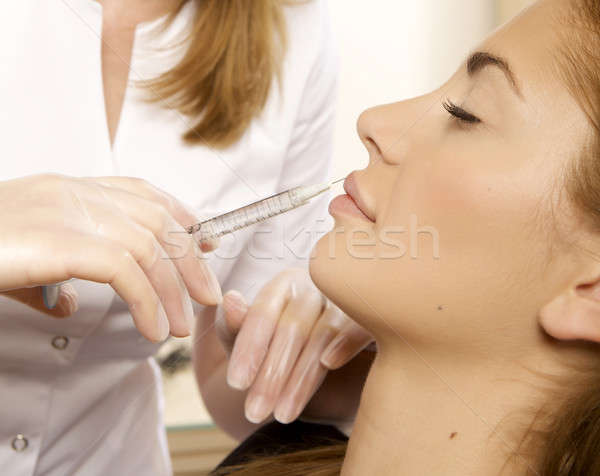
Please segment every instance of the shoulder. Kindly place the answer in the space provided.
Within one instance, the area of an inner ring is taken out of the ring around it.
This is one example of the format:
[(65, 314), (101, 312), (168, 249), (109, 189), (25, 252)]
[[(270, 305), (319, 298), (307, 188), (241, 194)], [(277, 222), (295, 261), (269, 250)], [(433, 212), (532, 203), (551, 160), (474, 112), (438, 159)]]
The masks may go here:
[(327, 2), (323, 0), (305, 0), (303, 1), (289, 1), (284, 3), (284, 11), (287, 33), (287, 47), (288, 55), (292, 61), (303, 62), (313, 65), (324, 58), (328, 61), (336, 61), (335, 47), (333, 37)]
[(289, 0), (283, 2), (283, 10), (290, 29), (294, 30), (298, 29), (303, 31), (308, 39), (308, 34), (320, 32), (322, 28), (329, 23), (328, 4), (323, 0)]

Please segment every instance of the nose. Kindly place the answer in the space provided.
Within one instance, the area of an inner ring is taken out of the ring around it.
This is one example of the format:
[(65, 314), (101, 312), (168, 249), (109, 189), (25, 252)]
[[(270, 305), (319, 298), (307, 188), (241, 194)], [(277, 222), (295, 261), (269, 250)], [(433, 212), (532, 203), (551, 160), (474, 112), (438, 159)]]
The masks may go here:
[(404, 117), (402, 103), (393, 103), (374, 107), (366, 110), (359, 116), (357, 127), (359, 136), (369, 153), (370, 162), (382, 161), (392, 165), (398, 164), (404, 154), (401, 151), (406, 140), (402, 125)]
[(391, 165), (399, 165), (407, 155), (416, 135), (420, 134), (414, 126), (418, 123), (418, 108), (420, 103), (417, 99), (378, 106), (365, 110), (360, 116), (357, 123), (357, 129), (359, 136), (369, 153), (370, 162), (381, 161)]
[(370, 164), (383, 159), (383, 154), (378, 142), (381, 131), (381, 127), (378, 123), (379, 116), (378, 113), (380, 106), (365, 110), (360, 115), (357, 122), (357, 130), (360, 140), (368, 151)]

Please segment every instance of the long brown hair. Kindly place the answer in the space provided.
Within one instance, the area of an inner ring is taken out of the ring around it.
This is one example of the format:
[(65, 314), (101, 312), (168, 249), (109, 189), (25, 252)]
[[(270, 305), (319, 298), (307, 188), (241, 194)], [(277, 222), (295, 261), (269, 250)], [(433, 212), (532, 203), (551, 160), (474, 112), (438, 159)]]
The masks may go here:
[[(590, 143), (585, 146), (581, 156), (572, 161), (573, 166), (567, 175), (565, 185), (568, 194), (596, 230), (600, 229), (600, 0), (569, 0), (572, 16), (566, 20), (570, 28), (566, 28), (565, 48), (557, 58), (566, 83), (586, 113), (595, 133)], [(600, 362), (591, 362), (587, 368), (573, 369), (573, 374), (568, 385), (563, 385), (555, 396), (558, 403), (548, 414), (543, 408), (539, 412), (543, 421), (543, 427), (531, 427), (524, 440), (533, 440), (535, 474), (546, 476), (583, 476), (600, 475)], [(294, 476), (307, 475), (332, 476), (340, 473), (346, 445), (339, 445), (333, 448), (327, 447), (251, 461), (231, 473), (237, 476)]]
[(279, 0), (178, 0), (166, 23), (171, 22), (187, 2), (195, 2), (197, 7), (195, 17), (189, 34), (186, 53), (175, 66), (158, 77), (141, 82), (150, 91), (149, 100), (164, 103), (191, 118), (194, 124), (184, 135), (184, 140), (191, 144), (201, 144), (219, 148), (227, 147), (237, 141), (247, 129), (251, 121), (265, 106), (273, 80), (278, 77), (285, 48), (286, 29), (283, 8), (287, 1)]
[(340, 474), (347, 444), (341, 443), (332, 445), (321, 446), (310, 449), (257, 458), (246, 463), (217, 470), (210, 473), (211, 476), (225, 476), (229, 474), (239, 476), (336, 476)]
[[(596, 232), (600, 227), (600, 0), (570, 0), (570, 14), (563, 19), (565, 23), (563, 49), (559, 55), (559, 70), (571, 92), (586, 114), (594, 133), (580, 155), (574, 160), (566, 178), (566, 188), (569, 195), (584, 213), (584, 224), (592, 226)], [(590, 362), (588, 367), (574, 372), (573, 385), (565, 387), (567, 394), (544, 435), (542, 458), (539, 465), (541, 474), (545, 476), (583, 476), (600, 474), (600, 362)]]

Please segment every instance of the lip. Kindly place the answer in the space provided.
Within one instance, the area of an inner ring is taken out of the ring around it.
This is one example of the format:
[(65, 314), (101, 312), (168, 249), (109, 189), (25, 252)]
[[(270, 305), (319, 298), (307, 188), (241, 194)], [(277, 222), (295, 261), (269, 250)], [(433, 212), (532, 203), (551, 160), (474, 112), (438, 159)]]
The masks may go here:
[(355, 177), (355, 172), (352, 172), (346, 179), (344, 182), (344, 189), (349, 196), (350, 196), (357, 206), (362, 212), (370, 221), (375, 222), (375, 215), (366, 205), (360, 193)]
[[(353, 172), (348, 176), (344, 182), (344, 189), (347, 195), (343, 195), (336, 198), (332, 203), (333, 208), (339, 208), (344, 209), (354, 215), (360, 216), (364, 219), (374, 223), (375, 219), (374, 213), (366, 206), (364, 201), (361, 196)], [(352, 209), (354, 209), (354, 213), (352, 213)]]

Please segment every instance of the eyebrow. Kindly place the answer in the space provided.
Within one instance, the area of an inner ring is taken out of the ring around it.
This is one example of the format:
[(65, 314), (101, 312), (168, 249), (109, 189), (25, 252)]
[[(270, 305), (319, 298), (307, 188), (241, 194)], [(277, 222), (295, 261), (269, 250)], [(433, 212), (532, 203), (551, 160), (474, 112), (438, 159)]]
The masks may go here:
[(509, 82), (512, 88), (521, 99), (522, 95), (517, 83), (516, 79), (506, 59), (489, 53), (480, 51), (472, 54), (467, 61), (467, 69), (469, 76), (473, 76), (488, 66), (493, 66), (497, 67), (502, 71)]

